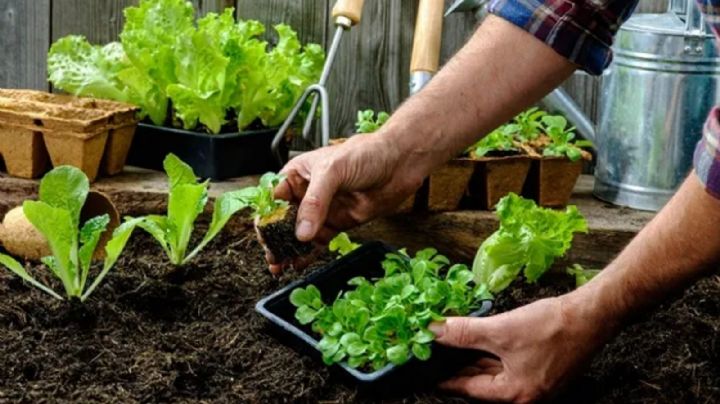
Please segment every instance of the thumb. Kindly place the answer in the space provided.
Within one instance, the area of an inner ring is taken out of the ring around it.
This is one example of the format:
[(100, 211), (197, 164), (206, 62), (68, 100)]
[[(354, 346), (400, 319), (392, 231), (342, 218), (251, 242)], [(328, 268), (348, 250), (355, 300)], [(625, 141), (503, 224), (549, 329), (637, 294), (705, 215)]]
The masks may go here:
[(492, 317), (486, 318), (464, 317), (449, 317), (443, 322), (435, 322), (430, 324), (429, 329), (435, 334), (437, 343), (458, 348), (465, 348), (481, 350), (497, 355), (499, 343), (498, 338), (502, 336), (494, 330), (497, 328)]
[(325, 170), (312, 173), (307, 190), (300, 204), (297, 217), (296, 237), (301, 241), (310, 241), (314, 239), (325, 222), (328, 214), (330, 204), (339, 187), (339, 181), (336, 173), (329, 170)]

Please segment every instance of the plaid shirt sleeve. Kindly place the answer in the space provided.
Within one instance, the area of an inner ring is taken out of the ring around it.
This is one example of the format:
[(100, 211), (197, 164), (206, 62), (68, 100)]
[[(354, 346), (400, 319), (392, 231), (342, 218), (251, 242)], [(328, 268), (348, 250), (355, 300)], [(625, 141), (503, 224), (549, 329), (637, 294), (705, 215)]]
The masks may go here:
[(491, 0), (488, 6), (488, 11), (527, 31), (551, 47), (558, 53), (592, 74), (599, 75), (608, 66), (612, 59), (611, 47), (613, 38), (619, 27), (633, 12), (639, 0)]
[[(696, 148), (694, 156), (694, 165), (695, 171), (698, 177), (705, 186), (708, 193), (720, 199), (720, 108), (716, 107), (711, 112), (704, 127), (703, 136)], [(720, 35), (720, 0), (697, 0), (698, 5), (708, 24), (717, 37)]]

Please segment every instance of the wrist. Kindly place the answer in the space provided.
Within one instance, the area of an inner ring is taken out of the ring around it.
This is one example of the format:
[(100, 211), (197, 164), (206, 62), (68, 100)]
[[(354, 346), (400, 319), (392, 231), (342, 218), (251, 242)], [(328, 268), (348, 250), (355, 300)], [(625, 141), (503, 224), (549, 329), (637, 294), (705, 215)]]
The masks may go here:
[(626, 311), (623, 304), (614, 298), (614, 293), (607, 290), (601, 282), (592, 283), (560, 297), (563, 320), (568, 327), (585, 336), (589, 340), (601, 345), (613, 337), (621, 330), (624, 321)]

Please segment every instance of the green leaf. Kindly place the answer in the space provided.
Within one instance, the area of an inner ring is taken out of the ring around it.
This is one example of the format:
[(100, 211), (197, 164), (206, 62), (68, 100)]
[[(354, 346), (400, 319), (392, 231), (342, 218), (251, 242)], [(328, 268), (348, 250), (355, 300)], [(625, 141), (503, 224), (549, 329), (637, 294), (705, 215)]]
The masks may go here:
[(126, 86), (119, 80), (118, 75), (121, 70), (128, 67), (129, 62), (126, 57), (121, 44), (112, 42), (104, 46), (95, 46), (88, 43), (85, 37), (72, 35), (60, 39), (51, 46), (47, 59), (48, 71), (48, 80), (53, 83), (54, 87), (75, 95), (108, 99), (120, 101), (129, 101)]
[(101, 282), (117, 261), (130, 238), (134, 230), (144, 219), (142, 218), (129, 218), (115, 229), (111, 238), (105, 246), (105, 250), (106, 256), (104, 261), (103, 268), (91, 285), (83, 294), (81, 300), (86, 300)]
[(563, 255), (570, 247), (575, 232), (587, 232), (587, 223), (575, 206), (570, 206), (563, 212), (539, 207), (532, 201), (524, 199), (514, 194), (510, 194), (501, 200), (496, 207), (496, 213), (500, 220), (500, 228), (481, 244), (473, 263), (473, 271), (476, 283), (488, 285), (489, 292), (496, 294), (505, 288), (522, 272), (528, 282), (534, 282), (551, 267), (555, 259)]
[(165, 157), (163, 164), (164, 169), (168, 177), (170, 193), (177, 187), (181, 185), (192, 184), (192, 185), (197, 184), (197, 178), (192, 168), (187, 164), (181, 160), (174, 154), (170, 153)]
[(296, 311), (295, 317), (301, 325), (305, 325), (309, 324), (316, 319), (318, 312), (317, 310), (313, 309), (310, 306), (304, 305), (299, 307)]
[(35, 287), (52, 296), (60, 300), (64, 300), (61, 296), (48, 287), (36, 280), (25, 270), (21, 264), (11, 257), (0, 253), (0, 264), (4, 266), (11, 271), (21, 278)]
[(174, 264), (179, 265), (183, 263), (185, 259), (185, 255), (191, 238), (195, 220), (202, 213), (208, 197), (207, 184), (183, 184), (175, 186), (171, 191), (169, 197), (167, 218), (168, 226), (167, 240), (172, 252), (171, 260)]
[(421, 343), (414, 343), (412, 346), (412, 352), (414, 356), (423, 361), (425, 361), (429, 359), (431, 355), (431, 349), (429, 345)]
[(169, 230), (167, 218), (163, 216), (153, 215), (143, 217), (138, 223), (138, 226), (151, 235), (161, 246), (169, 257), (171, 254), (168, 243), (168, 234)]
[(426, 329), (421, 329), (414, 335), (413, 340), (415, 342), (421, 344), (425, 344), (430, 342), (434, 340), (435, 339), (435, 335), (433, 333)]
[(352, 242), (349, 237), (347, 233), (341, 232), (332, 239), (329, 244), (329, 252), (337, 252), (340, 257), (344, 256), (355, 250), (360, 247), (360, 244)]
[[(68, 296), (79, 296), (81, 291), (78, 270), (78, 229), (72, 215), (71, 211), (58, 207), (54, 207), (44, 202), (34, 201), (25, 201), (23, 205), (23, 211), (28, 220), (47, 240), (57, 265), (56, 270), (62, 282)], [(65, 206), (73, 206), (69, 202)]]
[(386, 353), (388, 360), (392, 363), (396, 365), (401, 365), (405, 363), (409, 358), (409, 350), (407, 344), (398, 344), (387, 349)]
[(230, 193), (226, 193), (217, 198), (214, 205), (213, 216), (207, 232), (203, 239), (185, 259), (185, 263), (189, 262), (193, 258), (211, 241), (217, 236), (231, 218), (238, 212), (249, 205), (241, 199), (236, 198)]
[(299, 288), (293, 290), (290, 295), (290, 301), (293, 305), (297, 307), (306, 306), (315, 306), (318, 299), (321, 301), (321, 293), (318, 288), (313, 285), (308, 285), (305, 289)]
[(62, 209), (69, 212), (75, 228), (79, 228), (79, 223), (80, 213), (87, 197), (89, 190), (89, 182), (87, 176), (80, 170), (71, 166), (60, 166), (52, 170), (45, 175), (40, 182), (39, 195), (39, 201), (43, 202), (54, 208)]
[(90, 267), (95, 250), (100, 239), (111, 219), (107, 213), (90, 219), (85, 223), (80, 231), (79, 237), (81, 246), (78, 252), (81, 272), (80, 290), (84, 289)]
[(377, 119), (375, 111), (369, 109), (362, 111), (358, 111), (357, 117), (356, 128), (357, 133), (372, 133), (377, 131), (381, 127), (389, 120), (390, 116), (387, 112), (381, 112), (377, 113)]

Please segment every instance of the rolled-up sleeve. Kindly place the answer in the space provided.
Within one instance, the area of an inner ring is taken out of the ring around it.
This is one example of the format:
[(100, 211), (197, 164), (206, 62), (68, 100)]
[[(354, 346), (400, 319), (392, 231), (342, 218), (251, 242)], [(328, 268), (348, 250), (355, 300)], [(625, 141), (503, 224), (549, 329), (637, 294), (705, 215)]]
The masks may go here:
[(620, 26), (633, 12), (639, 0), (491, 0), (488, 6), (489, 12), (498, 16), (527, 31), (551, 47), (558, 53), (591, 74), (600, 75), (612, 60), (611, 46), (615, 35)]
[(694, 155), (694, 166), (696, 174), (704, 185), (708, 193), (720, 199), (720, 155), (719, 151), (720, 129), (720, 108), (715, 107), (711, 112), (704, 127), (703, 136), (696, 148)]

